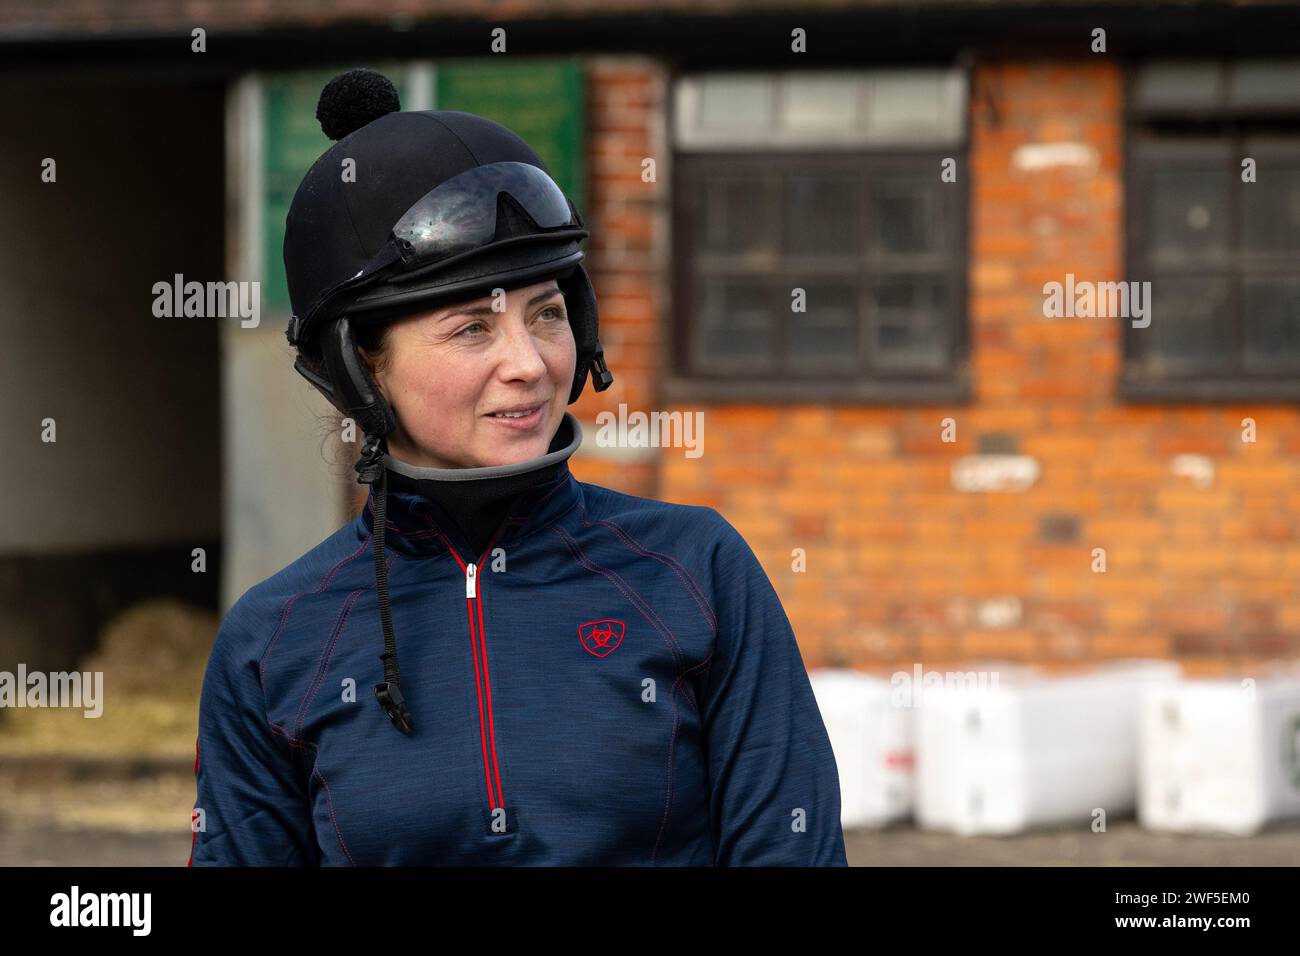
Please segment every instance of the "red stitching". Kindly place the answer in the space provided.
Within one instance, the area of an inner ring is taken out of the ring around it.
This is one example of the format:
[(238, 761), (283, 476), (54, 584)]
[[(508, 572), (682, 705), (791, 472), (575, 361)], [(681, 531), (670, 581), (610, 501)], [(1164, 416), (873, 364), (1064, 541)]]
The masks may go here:
[(338, 609), (335, 622), (330, 632), (330, 637), (322, 643), (316, 671), (309, 682), (309, 686), (301, 701), (294, 720), (294, 732), (296, 737), (300, 737), (303, 713), (309, 698), (314, 695), (314, 689), (323, 672), (323, 663), (327, 656), (327, 648), (332, 646), (352, 605), (367, 588), (360, 588), (352, 591)]
[(681, 669), (681, 661), (675, 648), (676, 638), (644, 599), (633, 588), (630, 595), (620, 582), (622, 576), (589, 560), (570, 535), (557, 524), (549, 527), (566, 542), (574, 559), (589, 570), (595, 570), (606, 576), (663, 637), (673, 655), (679, 669), (677, 676), (670, 690), (670, 698), (673, 709), (673, 721), (666, 761), (664, 813), (650, 859), (654, 862), (669, 819), (673, 792), (672, 769), (675, 742), (680, 722), (676, 698), (677, 690), (688, 672), (707, 663), (709, 657), (689, 668)]
[[(312, 775), (319, 777), (326, 790), (327, 805), (333, 826), (340, 845), (352, 866), (356, 866), (339, 828), (332, 801), (332, 794), (324, 776), (317, 766), (313, 765)], [(290, 740), (291, 747), (304, 746), (311, 747), (319, 759), (319, 748), (311, 742), (297, 740), (284, 733), (284, 729), (268, 719), (269, 724), (274, 732)]]
[[(581, 484), (573, 477), (566, 460), (562, 471), (557, 476), (556, 485), (525, 514), (517, 517), (517, 523), (521, 525), (525, 523), (535, 515), (542, 505), (553, 495), (562, 489), (568, 488), (572, 484), (575, 488), (574, 500), (561, 514), (556, 516), (554, 521), (558, 521), (582, 501)], [(541, 529), (533, 529), (529, 534)], [(507, 518), (507, 523), (512, 519)]]
[[(691, 596), (711, 626), (716, 638), (718, 627), (716, 615), (700, 587), (688, 570), (673, 556), (659, 553), (645, 548), (633, 539), (622, 527), (611, 521), (600, 519), (594, 522), (588, 521), (588, 513), (584, 504), (582, 510), (584, 526), (602, 525), (609, 528), (623, 538), (626, 544), (643, 555), (653, 557), (675, 572), (684, 588)], [(690, 581), (690, 585), (682, 576), (683, 572)]]
[(551, 530), (563, 537), (577, 560), (589, 569), (598, 571), (608, 578), (660, 633), (666, 637), (676, 665), (680, 670), (683, 664), (681, 657), (681, 648), (671, 630), (659, 617), (657, 613), (649, 603), (617, 573), (590, 560), (564, 528), (556, 524), (549, 526)]
[(504, 808), (505, 802), (499, 769), (495, 737), (494, 714), (492, 704), (492, 697), (486, 640), (486, 634), (483, 620), (482, 581), (476, 582), (480, 592), (477, 597), (479, 634), (484, 676), (484, 683), (487, 690), (487, 707), (492, 750), (492, 760), (493, 772), (496, 779), (498, 806)]
[(650, 858), (652, 863), (656, 860), (669, 815), (673, 790), (673, 754), (675, 750), (675, 741), (679, 725), (675, 697), (677, 687), (681, 686), (698, 713), (699, 709), (695, 702), (685, 678), (690, 671), (702, 667), (706, 669), (712, 656), (712, 651), (702, 661), (679, 673), (670, 695), (673, 702), (674, 723), (670, 740), (666, 774), (666, 791), (664, 817)]
[[(351, 610), (359, 596), (367, 591), (377, 591), (377, 582), (369, 586), (352, 591), (340, 610), (341, 616), (336, 625), (326, 652), (326, 645), (321, 646), (323, 660), (315, 677), (309, 687), (309, 692), (304, 698), (297, 713), (295, 731), (301, 737), (302, 724), (311, 701), (323, 684), (332, 652), (345, 625)], [(390, 571), (398, 556), (395, 551), (386, 561), (386, 572)]]
[[(191, 818), (192, 830), (192, 840), (190, 854), (186, 866), (192, 868), (193, 860), (193, 855), (197, 838), (197, 829), (193, 828), (194, 819), (194, 815), (198, 808), (195, 808), (192, 812)], [(197, 781), (199, 770), (199, 739), (196, 735), (196, 756), (194, 773)]]
[[(495, 742), (494, 716), (491, 704), (490, 680), (486, 650), (486, 639), (482, 616), (482, 601), (480, 592), (474, 599), (466, 598), (480, 725), (480, 747), (484, 762), (488, 809), (505, 806)], [(467, 571), (467, 565), (458, 555), (448, 539), (434, 526), (431, 533), (442, 540), (448, 551), (463, 571)], [(505, 525), (504, 521), (494, 532), (478, 562), (478, 568), (482, 566)], [(487, 730), (483, 718), (483, 688), (486, 683), (487, 689)], [(479, 611), (477, 644), (473, 605), (477, 600)], [(492, 748), (492, 764), (489, 768), (487, 738), (489, 732), (491, 736)], [(492, 786), (492, 774), (494, 770), (496, 775), (497, 796), (494, 800)], [(482, 680), (479, 671), (479, 645), (482, 649)], [(432, 528), (433, 522), (431, 516), (423, 515), (424, 519)], [(483, 585), (483, 580), (480, 576), (476, 583), (480, 589)]]
[(337, 822), (332, 800), (332, 795), (328, 784), (323, 775), (317, 767), (312, 770), (316, 776), (319, 777), (325, 789), (330, 817), (340, 844), (351, 865), (355, 867), (356, 863), (346, 845)]
[[(376, 590), (377, 583), (351, 592), (340, 609), (330, 640), (322, 646), (318, 669), (295, 716), (295, 733), (291, 733), (268, 718), (268, 724), (273, 732), (289, 741), (291, 751), (301, 747), (310, 747), (319, 755), (319, 749), (315, 744), (304, 740), (299, 736), (308, 706), (323, 683), (329, 660), (356, 599), (367, 590)], [(356, 865), (347, 848), (336, 819), (328, 783), (318, 768), (313, 767), (313, 773), (320, 778), (325, 787), (329, 812), (340, 844), (352, 865)], [(368, 533), (358, 550), (334, 566), (322, 581), (316, 593), (322, 593), (338, 571), (347, 563), (354, 559), (368, 546), (371, 537)], [(282, 611), (281, 623), (274, 638), (262, 658), (263, 673), (272, 647), (278, 640), (288, 616), (287, 612), (294, 602), (306, 592), (301, 592), (290, 600)], [(396, 552), (387, 558), (387, 571), (391, 569), (398, 557)]]
[[(507, 515), (501, 525), (521, 525), (527, 522), (546, 501), (559, 491), (569, 486), (571, 480), (577, 484), (566, 464), (564, 469), (556, 475), (556, 485), (533, 505), (527, 513), (520, 515)], [(451, 550), (451, 544), (440, 531), (430, 515), (423, 509), (416, 509), (414, 513), (422, 519), (433, 530), (406, 531), (386, 519), (385, 528), (394, 534), (408, 540), (421, 540), (437, 536)], [(373, 527), (373, 504), (368, 498), (364, 510), (371, 514)], [(574, 505), (578, 503), (579, 495), (575, 495)]]
[(480, 724), (480, 752), (483, 760), (488, 804), (492, 804), (494, 799), (492, 787), (491, 774), (487, 758), (486, 725), (484, 720), (483, 701), (483, 689), (479, 666), (479, 655), (473, 611), (473, 600), (467, 597), (467, 613), (470, 631), (473, 667), (476, 684), (477, 701)]
[[(386, 518), (385, 523), (386, 534), (391, 533), (404, 538), (414, 538), (427, 537), (429, 533), (424, 531), (407, 531)], [(367, 500), (366, 507), (366, 511), (371, 513), (371, 524), (373, 527), (373, 508), (369, 499)]]
[[(406, 531), (386, 520), (385, 527), (401, 537), (408, 539), (424, 539), (430, 537), (441, 537), (450, 549), (451, 546), (437, 527), (430, 514), (425, 509), (418, 509), (415, 513), (433, 530)], [(556, 485), (534, 504), (528, 513), (521, 515), (507, 515), (503, 521), (503, 525), (523, 524), (552, 496), (567, 485), (568, 481), (558, 480)], [(562, 478), (568, 474), (567, 469), (556, 478)], [(367, 510), (373, 510), (368, 499), (366, 506)]]
[[(296, 594), (282, 606), (280, 622), (275, 634), (265, 650), (259, 663), (259, 686), (265, 692), (264, 679), (266, 664), (272, 649), (278, 640), (288, 619), (288, 615), (297, 600), (308, 592), (304, 591)], [(346, 564), (350, 562), (366, 550), (371, 536), (367, 534), (356, 551), (347, 557), (342, 559), (327, 573), (318, 586), (315, 593), (321, 593), (326, 589), (336, 573)]]
[[(291, 611), (298, 599), (309, 592), (303, 591), (292, 596), (281, 606), (280, 619), (276, 631), (259, 660), (259, 687), (265, 693), (265, 670), (271, 653), (283, 631)], [(323, 593), (340, 570), (366, 550), (372, 536), (368, 533), (353, 553), (341, 559), (327, 572), (318, 585), (315, 593)], [(197, 839), (197, 829), (192, 834), (191, 854), (187, 866), (192, 867), (193, 853)], [(199, 741), (196, 736), (196, 754), (195, 773), (196, 779), (199, 771)], [(288, 734), (280, 733), (290, 741), (291, 749), (297, 744), (296, 740)], [(268, 720), (274, 732), (278, 726)]]
[(651, 863), (655, 862), (660, 844), (665, 832), (670, 813), (673, 790), (673, 757), (675, 750), (675, 743), (680, 723), (676, 701), (676, 692), (682, 681), (683, 674), (679, 672), (678, 676), (671, 688), (670, 698), (673, 706), (673, 722), (666, 762), (665, 779), (665, 799), (663, 816), (650, 859)]
[(302, 740), (292, 735), (287, 729), (276, 723), (268, 718), (267, 723), (272, 728), (273, 732), (289, 741), (291, 751), (300, 748), (310, 746), (314, 748), (316, 746), (308, 741)]
[(295, 734), (301, 738), (303, 721), (315, 694), (323, 684), (329, 659), (348, 616), (357, 599), (370, 587), (352, 591), (340, 609), (341, 616), (332, 632), (331, 637), (321, 648), (321, 659), (316, 673), (309, 684), (308, 690), (301, 702), (295, 718)]
[[(569, 487), (571, 483), (577, 487), (581, 484), (573, 478), (566, 462), (562, 471), (557, 474), (555, 486), (530, 507), (529, 511), (520, 515), (507, 515), (497, 533), (507, 525), (522, 526), (532, 519), (544, 503), (559, 491)], [(564, 512), (556, 516), (554, 520), (558, 520), (580, 502), (581, 492), (580, 487), (575, 490), (574, 500)], [(541, 529), (536, 528), (515, 539), (520, 540)]]

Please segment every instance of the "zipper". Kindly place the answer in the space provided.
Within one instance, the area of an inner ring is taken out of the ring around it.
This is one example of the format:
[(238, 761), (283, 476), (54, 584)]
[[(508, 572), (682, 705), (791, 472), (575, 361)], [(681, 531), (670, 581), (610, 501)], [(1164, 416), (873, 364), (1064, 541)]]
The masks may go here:
[(465, 563), (448, 541), (448, 550), (464, 572), (466, 602), (479, 711), (480, 731), (480, 746), (483, 763), (488, 807), (490, 816), (499, 808), (506, 807), (498, 763), (492, 702), (492, 696), (486, 648), (486, 637), (483, 619), (480, 570), (505, 525), (504, 521), (494, 534), (478, 563)]
[[(482, 614), (482, 599), (477, 586), (477, 566), (473, 563), (466, 565), (466, 585), (467, 605), (471, 642), (474, 655), (474, 669), (479, 698), (480, 737), (490, 813), (504, 806), (504, 801), (497, 758), (490, 680), (486, 649), (486, 639)], [(484, 696), (486, 692), (486, 726), (484, 719)], [(475, 626), (475, 615), (477, 611), (477, 632)], [(489, 766), (489, 743), (491, 754)], [(493, 787), (495, 781), (495, 795)]]

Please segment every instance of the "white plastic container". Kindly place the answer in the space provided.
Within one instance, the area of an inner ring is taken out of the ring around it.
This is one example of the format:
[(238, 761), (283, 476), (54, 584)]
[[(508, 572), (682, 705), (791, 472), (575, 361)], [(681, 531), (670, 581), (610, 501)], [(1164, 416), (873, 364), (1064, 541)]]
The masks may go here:
[(887, 680), (847, 669), (814, 669), (808, 674), (832, 745), (839, 775), (841, 796), (841, 821), (844, 828), (882, 826), (911, 815), (913, 785), (912, 710), (891, 703), (891, 685)]
[(1252, 835), (1273, 822), (1300, 815), (1300, 675), (1277, 673), (1254, 679), (1187, 680), (1171, 686), (1149, 687), (1143, 697), (1140, 726), (1138, 816), (1143, 827), (1178, 832), (1215, 832), (1238, 835)]
[(1108, 819), (1132, 813), (1136, 803), (1138, 718), (1142, 688), (1149, 683), (1172, 683), (1181, 675), (1176, 662), (1150, 660), (1124, 660), (1104, 663), (1087, 672), (1063, 677), (1017, 671), (1004, 676), (997, 688), (954, 688), (928, 695), (916, 713), (916, 814), (918, 826), (969, 835), (1017, 833), (1032, 827), (1063, 823), (1089, 825), (1101, 809)]

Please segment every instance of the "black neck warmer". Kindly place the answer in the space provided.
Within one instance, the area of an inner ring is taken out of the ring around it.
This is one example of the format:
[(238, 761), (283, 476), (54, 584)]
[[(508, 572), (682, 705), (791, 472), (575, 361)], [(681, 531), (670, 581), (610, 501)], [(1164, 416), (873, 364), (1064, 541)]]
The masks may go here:
[(581, 431), (576, 419), (567, 410), (546, 454), (530, 460), (509, 465), (458, 469), (443, 469), (416, 467), (387, 455), (384, 459), (389, 489), (420, 495), (428, 501), (441, 523), (452, 522), (460, 531), (474, 559), (482, 554), (512, 505), (525, 490), (554, 478), (581, 442)]

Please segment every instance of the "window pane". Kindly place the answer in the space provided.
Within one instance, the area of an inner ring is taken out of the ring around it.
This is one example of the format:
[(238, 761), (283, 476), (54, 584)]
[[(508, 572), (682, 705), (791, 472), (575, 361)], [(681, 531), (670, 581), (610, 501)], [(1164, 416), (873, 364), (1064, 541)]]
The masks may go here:
[(792, 364), (815, 362), (819, 365), (829, 364), (852, 368), (858, 365), (858, 332), (859, 322), (857, 301), (858, 293), (854, 284), (847, 282), (818, 281), (809, 283), (795, 283), (806, 291), (804, 312), (791, 311), (785, 338), (787, 352)]
[(1229, 102), (1234, 105), (1283, 104), (1295, 107), (1300, 101), (1300, 60), (1246, 60), (1232, 66), (1229, 72)]
[(874, 74), (869, 81), (868, 133), (872, 139), (897, 141), (913, 138), (930, 141), (955, 139), (961, 132), (961, 115), (951, 76), (930, 70), (899, 70)]
[(769, 73), (737, 76), (728, 75), (708, 76), (700, 78), (700, 101), (699, 126), (713, 130), (770, 129), (773, 125), (773, 80)]
[(1227, 255), (1228, 247), (1228, 224), (1225, 168), (1218, 163), (1206, 162), (1171, 164), (1154, 170), (1151, 203), (1152, 228), (1150, 254), (1155, 264), (1174, 264), (1190, 260)]
[(874, 236), (877, 249), (888, 254), (920, 253), (938, 251), (947, 247), (948, 225), (942, 221), (938, 190), (946, 187), (935, 177), (925, 177), (914, 174), (891, 173), (880, 176), (873, 193), (873, 206), (871, 217), (874, 224)]
[(1276, 370), (1300, 368), (1300, 278), (1287, 277), (1283, 278), (1249, 279), (1243, 282), (1243, 315), (1245, 323), (1246, 361), (1247, 368)]
[(1149, 327), (1132, 331), (1149, 343), (1148, 357), (1156, 367), (1189, 368), (1230, 368), (1233, 364), (1232, 357), (1233, 343), (1227, 281), (1222, 278), (1184, 277), (1153, 278)]
[(696, 328), (696, 346), (697, 372), (707, 372), (707, 363), (714, 362), (727, 366), (763, 369), (771, 366), (774, 351), (772, 297), (763, 283), (752, 279), (724, 277), (702, 279), (703, 299), (697, 312), (701, 319)]
[(674, 130), (677, 147), (705, 151), (731, 148), (762, 152), (781, 147), (863, 146), (960, 144), (965, 132), (966, 106), (969, 97), (965, 70), (954, 66), (910, 68), (744, 71), (710, 72), (679, 77), (674, 85)]
[(703, 252), (737, 253), (761, 250), (771, 246), (770, 208), (763, 181), (757, 174), (739, 172), (712, 174), (703, 179), (698, 194), (701, 198), (697, 220), (699, 227), (698, 243)]
[(1293, 161), (1286, 166), (1261, 160), (1256, 182), (1241, 185), (1244, 196), (1244, 244), (1248, 251), (1266, 253), (1294, 253), (1300, 256), (1300, 164)]
[(784, 213), (784, 250), (792, 254), (823, 253), (845, 255), (856, 255), (859, 243), (857, 224), (858, 207), (858, 177), (850, 173), (824, 172), (791, 172), (784, 177), (785, 208)]
[(1150, 64), (1140, 68), (1134, 88), (1136, 106), (1157, 106), (1168, 105), (1187, 106), (1196, 105), (1208, 107), (1216, 104), (1220, 93), (1221, 81), (1221, 67), (1213, 61)]
[(950, 347), (950, 298), (948, 284), (941, 278), (925, 277), (887, 278), (877, 286), (875, 293), (874, 340), (876, 364), (883, 367), (943, 368), (947, 365)]
[(824, 133), (834, 138), (841, 138), (859, 127), (858, 104), (861, 83), (858, 75), (841, 73), (813, 74), (800, 73), (786, 76), (783, 83), (781, 103), (781, 124), (786, 130)]

